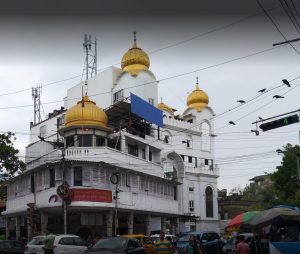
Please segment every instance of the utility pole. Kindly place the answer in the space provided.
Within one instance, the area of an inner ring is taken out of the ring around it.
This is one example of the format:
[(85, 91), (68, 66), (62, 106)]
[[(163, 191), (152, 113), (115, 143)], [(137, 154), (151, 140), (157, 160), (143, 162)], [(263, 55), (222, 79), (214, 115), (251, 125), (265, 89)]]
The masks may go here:
[[(62, 161), (61, 161), (63, 176), (63, 184), (65, 191), (66, 189), (66, 181), (65, 158), (65, 149), (67, 148), (63, 147), (62, 150)], [(64, 234), (67, 234), (67, 204), (66, 199), (63, 199), (63, 209), (64, 225)]]
[[(60, 196), (64, 196), (62, 197), (63, 203), (63, 221), (64, 234), (67, 234), (67, 201), (69, 189), (69, 186), (66, 181), (66, 176), (65, 157), (65, 150), (68, 148), (64, 146), (59, 148), (62, 152), (61, 167), (63, 176), (62, 179), (62, 185), (58, 186), (57, 191), (58, 193), (58, 191), (63, 195), (58, 195)], [(44, 137), (38, 136), (38, 138), (42, 141), (50, 144), (54, 146), (54, 148), (61, 145), (59, 142), (51, 141), (46, 141)]]
[(123, 191), (118, 188), (119, 186), (120, 177), (118, 173), (115, 173), (111, 175), (110, 180), (112, 184), (115, 184), (115, 191), (113, 195), (113, 199), (115, 200), (115, 205), (114, 222), (114, 236), (118, 235), (117, 234), (118, 224), (118, 205), (119, 193)]

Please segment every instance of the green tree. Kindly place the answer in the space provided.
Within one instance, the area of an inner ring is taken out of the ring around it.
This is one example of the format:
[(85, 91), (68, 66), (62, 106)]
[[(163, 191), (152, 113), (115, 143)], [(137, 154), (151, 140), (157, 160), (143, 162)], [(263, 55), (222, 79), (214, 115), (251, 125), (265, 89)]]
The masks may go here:
[(297, 155), (300, 151), (300, 147), (296, 145), (297, 146), (292, 146), (291, 144), (287, 144), (282, 151), (283, 156), (282, 161), (280, 166), (277, 166), (277, 170), (273, 173), (270, 174), (271, 180), (274, 182), (273, 187), (273, 199), (269, 202), (274, 205), (279, 204), (285, 204), (293, 206), (300, 206), (300, 183), (298, 175), (297, 164)]
[(14, 134), (10, 132), (6, 133), (0, 134), (0, 173), (2, 177), (1, 176), (0, 185), (0, 199), (6, 198), (6, 188), (4, 183), (4, 179), (8, 179), (20, 173), (25, 170), (25, 163), (21, 160), (19, 160), (18, 156), (19, 150), (14, 147), (12, 139), (16, 140), (15, 139)]

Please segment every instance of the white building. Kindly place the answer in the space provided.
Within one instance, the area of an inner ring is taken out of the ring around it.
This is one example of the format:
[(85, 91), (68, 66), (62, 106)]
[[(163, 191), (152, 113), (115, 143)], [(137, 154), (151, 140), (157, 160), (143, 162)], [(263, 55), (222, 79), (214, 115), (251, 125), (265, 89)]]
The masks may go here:
[[(196, 230), (218, 230), (217, 179), (219, 175), (218, 167), (214, 162), (214, 138), (213, 111), (208, 105), (209, 100), (207, 94), (198, 88), (198, 81), (195, 90), (191, 92), (187, 99), (187, 109), (180, 115), (175, 115), (174, 110), (162, 102), (158, 103), (157, 81), (153, 73), (149, 70), (150, 64), (148, 55), (134, 42), (132, 48), (125, 53), (122, 59), (122, 68), (111, 67), (88, 80), (88, 86), (85, 90), (87, 94), (81, 98), (81, 91), (83, 84), (79, 84), (68, 90), (65, 99), (66, 110), (62, 109), (51, 114), (47, 120), (31, 126), (31, 140), (26, 149), (26, 158), (27, 168), (25, 172), (11, 180), (8, 186), (6, 215), (7, 219), (7, 235), (15, 233), (17, 238), (26, 233), (29, 238), (35, 233), (45, 234), (47, 229), (61, 234), (64, 228), (63, 199), (66, 200), (67, 232), (72, 233), (103, 235), (134, 233), (148, 233), (155, 231), (168, 229), (174, 233)], [(131, 92), (163, 111), (163, 127), (161, 128), (136, 115), (131, 112), (129, 97)], [(118, 185), (114, 184), (117, 174), (120, 181)], [(38, 136), (45, 138), (49, 143), (41, 141)], [(65, 153), (65, 161), (62, 160), (62, 153)], [(119, 191), (116, 200), (116, 187)]]

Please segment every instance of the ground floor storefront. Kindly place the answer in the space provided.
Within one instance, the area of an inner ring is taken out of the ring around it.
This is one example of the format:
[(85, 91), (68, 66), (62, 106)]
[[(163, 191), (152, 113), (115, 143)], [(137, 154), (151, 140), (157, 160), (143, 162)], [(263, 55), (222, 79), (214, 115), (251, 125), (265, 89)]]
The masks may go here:
[[(167, 231), (175, 235), (179, 234), (179, 215), (151, 213), (144, 211), (139, 211), (108, 209), (97, 209), (91, 208), (70, 208), (67, 210), (66, 223), (67, 233), (79, 235), (86, 239), (90, 235), (95, 238), (115, 235), (132, 234), (141, 234), (150, 235), (159, 232), (160, 230)], [(48, 208), (32, 210), (28, 209), (25, 213), (6, 215), (6, 237), (17, 239), (25, 238), (30, 239), (35, 235), (45, 235), (49, 232), (60, 234), (64, 233), (64, 229), (65, 223), (63, 213), (63, 208), (58, 207), (54, 208)]]

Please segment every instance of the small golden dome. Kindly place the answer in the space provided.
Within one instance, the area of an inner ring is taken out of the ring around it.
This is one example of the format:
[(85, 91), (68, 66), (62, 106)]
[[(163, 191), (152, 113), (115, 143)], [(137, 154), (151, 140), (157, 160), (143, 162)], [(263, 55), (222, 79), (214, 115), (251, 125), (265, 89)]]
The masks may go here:
[(197, 81), (196, 88), (193, 92), (192, 91), (189, 95), (187, 99), (187, 105), (189, 108), (193, 108), (197, 110), (197, 111), (201, 111), (208, 106), (209, 100), (209, 98), (207, 94), (203, 91), (199, 89), (198, 83)]
[(171, 114), (172, 115), (174, 115), (174, 113), (173, 109), (169, 107), (169, 106), (162, 102), (160, 103), (159, 103), (157, 107), (161, 110), (164, 111), (165, 111)]
[(131, 75), (136, 76), (142, 70), (147, 70), (150, 66), (150, 61), (148, 55), (142, 49), (137, 46), (136, 39), (136, 33), (134, 33), (134, 42), (132, 48), (131, 48), (124, 54), (122, 58), (121, 65), (123, 71), (128, 71)]
[(106, 114), (100, 107), (96, 106), (96, 103), (90, 100), (88, 96), (87, 95), (82, 98), (82, 100), (78, 101), (76, 105), (72, 107), (67, 111), (65, 115), (65, 119), (64, 128), (79, 126), (90, 127), (94, 127), (99, 128), (105, 130), (110, 130), (110, 129), (107, 125), (108, 119)]

